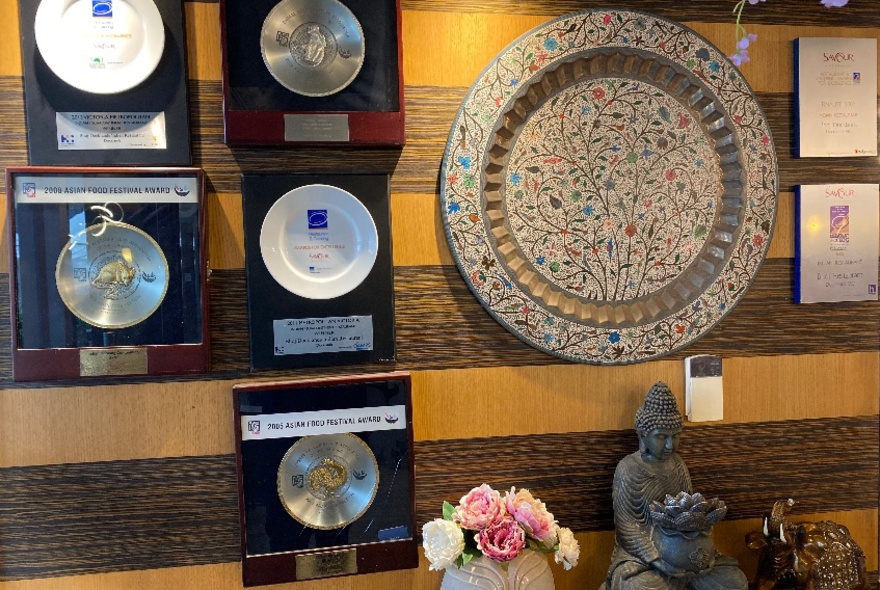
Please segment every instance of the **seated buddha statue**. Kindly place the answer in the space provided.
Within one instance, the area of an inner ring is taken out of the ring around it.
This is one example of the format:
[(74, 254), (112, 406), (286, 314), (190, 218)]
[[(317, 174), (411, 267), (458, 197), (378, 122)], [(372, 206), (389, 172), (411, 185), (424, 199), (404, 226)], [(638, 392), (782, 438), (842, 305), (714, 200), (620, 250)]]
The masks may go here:
[[(635, 416), (635, 426), (640, 449), (618, 462), (613, 481), (613, 504), (616, 540), (611, 563), (603, 590), (747, 590), (748, 582), (735, 559), (719, 554), (709, 539), (710, 554), (702, 549), (690, 552), (683, 544), (658, 543), (658, 530), (652, 520), (652, 506), (661, 506), (664, 501), (671, 502), (677, 497), (702, 498), (698, 493), (694, 497), (688, 468), (677, 452), (682, 423), (675, 398), (665, 383), (657, 383), (650, 389)], [(660, 545), (676, 547), (679, 555), (671, 555)]]

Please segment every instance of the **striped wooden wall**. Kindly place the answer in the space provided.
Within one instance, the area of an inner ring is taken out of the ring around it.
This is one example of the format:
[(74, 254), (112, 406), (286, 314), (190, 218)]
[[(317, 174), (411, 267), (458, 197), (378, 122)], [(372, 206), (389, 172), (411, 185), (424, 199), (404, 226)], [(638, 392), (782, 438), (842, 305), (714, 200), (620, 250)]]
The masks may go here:
[[(796, 183), (880, 182), (878, 158), (799, 160), (791, 158), (791, 40), (797, 36), (880, 36), (880, 12), (874, 0), (852, 0), (845, 9), (825, 10), (817, 0), (774, 0), (747, 8), (746, 19), (759, 38), (744, 72), (769, 117), (779, 154), (781, 188), (778, 224), (769, 257), (748, 295), (714, 331), (685, 351), (654, 362), (614, 368), (568, 364), (527, 347), (496, 324), (469, 293), (452, 262), (438, 211), (438, 171), (448, 128), (466, 90), (483, 67), (514, 38), (558, 14), (605, 4), (588, 0), (402, 0), (408, 143), (403, 150), (229, 149), (222, 141), (218, 4), (211, 2), (186, 2), (194, 164), (207, 171), (214, 371), (204, 378), (20, 384), (10, 382), (8, 301), (0, 302), (0, 579), (9, 590), (151, 588), (222, 590), (240, 587), (231, 386), (243, 381), (401, 369), (413, 374), (417, 478), (416, 497), (419, 524), (439, 515), (442, 499), (454, 500), (479, 482), (532, 487), (563, 523), (575, 529), (582, 546), (582, 565), (556, 575), (559, 590), (596, 588), (605, 575), (613, 543), (609, 491), (615, 462), (636, 447), (631, 420), (643, 395), (654, 381), (666, 380), (681, 399), (684, 355), (707, 351), (725, 357), (725, 422), (686, 426), (682, 448), (698, 490), (724, 499), (730, 516), (716, 528), (716, 543), (752, 576), (756, 562), (742, 541), (775, 499), (792, 496), (800, 500), (799, 519), (831, 518), (848, 526), (868, 555), (868, 569), (878, 570), (878, 459), (880, 455), (880, 307), (875, 303), (797, 306), (791, 303), (793, 240), (792, 188)], [(391, 171), (398, 356), (397, 363), (281, 373), (248, 374), (239, 172), (300, 170)], [(26, 165), (21, 71), (16, 0), (0, 0), (5, 35), (0, 36), (0, 156), (4, 165)], [(734, 45), (733, 0), (627, 0), (615, 7), (650, 11), (684, 22), (729, 52)], [(441, 578), (423, 563), (420, 569), (288, 585), (303, 590), (437, 589)], [(6, 241), (0, 247), (0, 292), (7, 291)]]

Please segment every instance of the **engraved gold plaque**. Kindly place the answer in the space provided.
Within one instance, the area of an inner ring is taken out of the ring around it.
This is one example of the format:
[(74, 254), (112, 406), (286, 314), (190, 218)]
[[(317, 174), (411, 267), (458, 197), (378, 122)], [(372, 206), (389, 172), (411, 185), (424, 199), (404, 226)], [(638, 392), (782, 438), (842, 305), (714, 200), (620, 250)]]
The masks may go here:
[(64, 304), (76, 317), (89, 324), (103, 329), (120, 329), (140, 323), (154, 313), (165, 297), (169, 280), (168, 263), (158, 243), (141, 229), (131, 225), (116, 222), (90, 226), (70, 239), (59, 255), (55, 276), (57, 289)]
[(345, 550), (311, 554), (296, 555), (296, 579), (300, 581), (337, 576), (357, 574), (358, 570), (357, 563), (357, 552), (354, 548)]
[(146, 375), (148, 371), (147, 348), (137, 347), (135, 348), (105, 349), (80, 349), (80, 376), (84, 377), (122, 375)]
[(358, 437), (348, 433), (305, 436), (292, 445), (283, 458), (278, 470), (277, 482), (279, 498), (287, 511), (297, 522), (312, 528), (326, 530), (341, 528), (357, 520), (372, 504), (378, 487), (379, 475), (376, 459), (370, 448)]

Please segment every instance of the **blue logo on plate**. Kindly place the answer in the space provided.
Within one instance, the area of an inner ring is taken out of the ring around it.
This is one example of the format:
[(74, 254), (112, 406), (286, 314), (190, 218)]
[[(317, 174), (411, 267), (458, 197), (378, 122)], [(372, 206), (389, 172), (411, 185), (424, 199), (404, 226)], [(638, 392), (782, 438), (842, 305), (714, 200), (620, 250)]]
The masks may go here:
[(328, 219), (327, 210), (307, 210), (308, 216), (308, 229), (327, 229), (328, 225)]
[(112, 17), (112, 0), (92, 0), (92, 17)]

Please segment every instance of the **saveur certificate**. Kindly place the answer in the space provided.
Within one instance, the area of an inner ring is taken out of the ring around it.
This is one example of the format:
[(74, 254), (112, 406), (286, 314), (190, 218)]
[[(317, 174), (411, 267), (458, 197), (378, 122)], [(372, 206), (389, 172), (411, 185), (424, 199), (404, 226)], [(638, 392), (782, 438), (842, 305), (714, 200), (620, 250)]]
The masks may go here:
[(878, 300), (878, 250), (880, 246), (880, 184), (842, 184), (838, 185), (804, 185), (797, 187), (796, 200), (797, 218), (796, 249), (795, 300), (799, 303)]
[(796, 106), (798, 114), (798, 157), (809, 157), (877, 156), (878, 152), (877, 135), (877, 40), (844, 38), (800, 38), (795, 41), (796, 77), (795, 90), (797, 95)]

